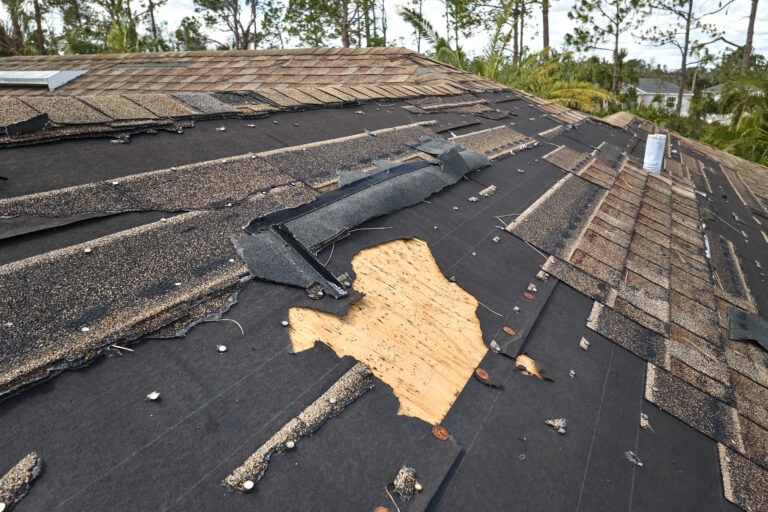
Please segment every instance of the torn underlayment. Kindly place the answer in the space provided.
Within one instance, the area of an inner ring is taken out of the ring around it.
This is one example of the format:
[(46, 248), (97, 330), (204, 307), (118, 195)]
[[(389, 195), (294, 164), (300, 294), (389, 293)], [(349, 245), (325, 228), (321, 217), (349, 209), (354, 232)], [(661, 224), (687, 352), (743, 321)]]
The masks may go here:
[(365, 393), (374, 387), (374, 383), (371, 370), (363, 363), (357, 363), (348, 371), (321, 396), (294, 418), (287, 423), (243, 463), (224, 480), (223, 484), (231, 489), (241, 491), (250, 491), (264, 475), (272, 455), (293, 448), (296, 442), (318, 430), (325, 422), (341, 413), (349, 405)]
[(349, 230), (370, 219), (413, 205), (448, 186), (454, 184), (467, 173), (492, 164), (484, 155), (468, 150), (456, 143), (436, 137), (420, 137), (418, 141), (406, 143), (415, 149), (438, 157), (440, 166), (425, 161), (409, 162), (385, 169), (326, 194), (310, 203), (253, 220), (244, 228), (251, 236), (233, 237), (233, 242), (240, 256), (245, 260), (251, 274), (261, 279), (306, 288), (316, 283), (321, 285), (324, 292), (336, 298), (347, 296), (347, 289), (314, 257), (319, 250), (348, 234)]
[(32, 452), (22, 459), (9, 471), (0, 479), (0, 511), (5, 512), (9, 512), (29, 491), (32, 482), (40, 473), (42, 468), (40, 459), (36, 453)]

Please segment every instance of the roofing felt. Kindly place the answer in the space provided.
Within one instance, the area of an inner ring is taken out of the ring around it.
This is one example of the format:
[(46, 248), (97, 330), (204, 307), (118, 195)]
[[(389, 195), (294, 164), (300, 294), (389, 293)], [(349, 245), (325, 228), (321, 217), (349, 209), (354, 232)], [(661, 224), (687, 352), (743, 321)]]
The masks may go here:
[[(131, 123), (128, 141), (115, 145), (75, 126), (71, 138), (3, 149), (2, 203), (0, 235), (0, 357), (3, 399), (0, 412), (0, 473), (38, 453), (43, 471), (16, 510), (72, 509), (161, 510), (343, 509), (472, 510), (481, 502), (491, 509), (648, 509), (767, 510), (768, 353), (753, 340), (728, 338), (729, 317), (734, 309), (766, 317), (764, 198), (758, 185), (766, 170), (670, 132), (663, 174), (646, 175), (636, 159), (654, 125), (624, 114), (601, 122), (509, 89), (495, 92), (413, 92), (410, 99), (361, 99), (359, 104), (305, 104), (295, 112), (272, 110), (267, 117), (197, 119), (194, 128), (141, 135)], [(328, 275), (366, 293), (339, 298), (254, 278), (231, 241), (280, 224)], [(493, 160), (409, 207), (390, 209), (365, 176), (406, 173), (410, 196), (425, 175), (456, 172), (458, 145)], [(340, 193), (338, 173), (351, 173), (354, 198), (344, 209), (321, 208)], [(394, 486), (402, 467), (412, 468), (421, 490), (405, 501)], [(302, 224), (289, 220), (311, 210), (316, 220)]]

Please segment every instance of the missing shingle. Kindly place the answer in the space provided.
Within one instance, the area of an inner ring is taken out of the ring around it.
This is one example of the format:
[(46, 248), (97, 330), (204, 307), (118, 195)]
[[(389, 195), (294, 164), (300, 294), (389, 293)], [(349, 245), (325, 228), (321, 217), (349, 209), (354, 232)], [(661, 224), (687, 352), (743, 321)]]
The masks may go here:
[(391, 386), (400, 403), (399, 414), (417, 417), (435, 425), (441, 421), (487, 351), (476, 314), (479, 303), (468, 293), (442, 275), (426, 243), (416, 239), (389, 242), (363, 250), (353, 258), (352, 265), (357, 276), (355, 287), (366, 296), (350, 306), (348, 314), (342, 317), (305, 308), (291, 308), (289, 312), (291, 342), (296, 353), (311, 348), (318, 339), (341, 355), (350, 355), (369, 365), (377, 376)]

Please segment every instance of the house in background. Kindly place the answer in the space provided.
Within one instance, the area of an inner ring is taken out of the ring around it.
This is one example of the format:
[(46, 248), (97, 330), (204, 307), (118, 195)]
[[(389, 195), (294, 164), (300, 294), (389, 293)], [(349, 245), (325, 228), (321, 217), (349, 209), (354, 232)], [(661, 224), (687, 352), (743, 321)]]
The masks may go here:
[[(673, 83), (657, 78), (640, 78), (637, 85), (630, 85), (625, 87), (635, 89), (637, 96), (638, 103), (648, 106), (652, 106), (655, 104), (660, 108), (668, 110), (674, 110), (677, 106), (679, 87)], [(684, 89), (683, 93), (681, 115), (688, 115), (693, 92)]]
[[(703, 89), (702, 92), (706, 95), (710, 96), (715, 102), (720, 102), (723, 93), (725, 88), (725, 84), (719, 84)], [(728, 113), (723, 114), (706, 114), (705, 119), (707, 123), (711, 123), (715, 122), (723, 124), (727, 124), (731, 122), (732, 114)], [(750, 86), (745, 88), (748, 94), (762, 94), (759, 88)]]

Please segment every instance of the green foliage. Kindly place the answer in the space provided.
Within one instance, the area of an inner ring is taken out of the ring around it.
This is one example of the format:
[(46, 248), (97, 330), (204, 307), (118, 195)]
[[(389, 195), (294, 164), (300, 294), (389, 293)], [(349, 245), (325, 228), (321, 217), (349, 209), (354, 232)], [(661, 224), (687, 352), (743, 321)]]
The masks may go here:
[(407, 7), (400, 7), (398, 13), (405, 22), (411, 25), (416, 33), (429, 45), (433, 48), (431, 56), (440, 61), (454, 66), (460, 69), (466, 69), (465, 63), (467, 58), (459, 45), (455, 49), (451, 49), (448, 39), (441, 36), (428, 20), (418, 13), (415, 9)]
[(567, 45), (582, 50), (597, 50), (610, 51), (612, 55), (613, 66), (611, 74), (611, 90), (615, 95), (620, 92), (622, 85), (620, 54), (620, 43), (621, 35), (637, 27), (644, 19), (648, 12), (645, 0), (577, 0), (568, 14), (569, 19), (574, 20), (577, 24), (572, 33), (566, 35), (565, 40)]
[(299, 46), (314, 47), (324, 46), (327, 40), (338, 38), (340, 34), (340, 27), (330, 24), (328, 10), (322, 7), (323, 0), (290, 0), (285, 16), (285, 20), (288, 24), (288, 34), (299, 39)]
[(202, 50), (206, 49), (207, 38), (203, 32), (202, 23), (199, 19), (187, 16), (182, 19), (180, 24), (174, 33), (176, 50)]
[(591, 113), (600, 113), (605, 105), (615, 104), (617, 100), (615, 96), (603, 88), (590, 82), (573, 79), (563, 75), (562, 71), (568, 68), (567, 64), (573, 55), (569, 52), (558, 54), (550, 51), (548, 60), (544, 58), (549, 48), (539, 52), (531, 55), (522, 60), (518, 65), (508, 65), (501, 69), (498, 75), (498, 80), (505, 84), (545, 99), (549, 99), (565, 106)]

